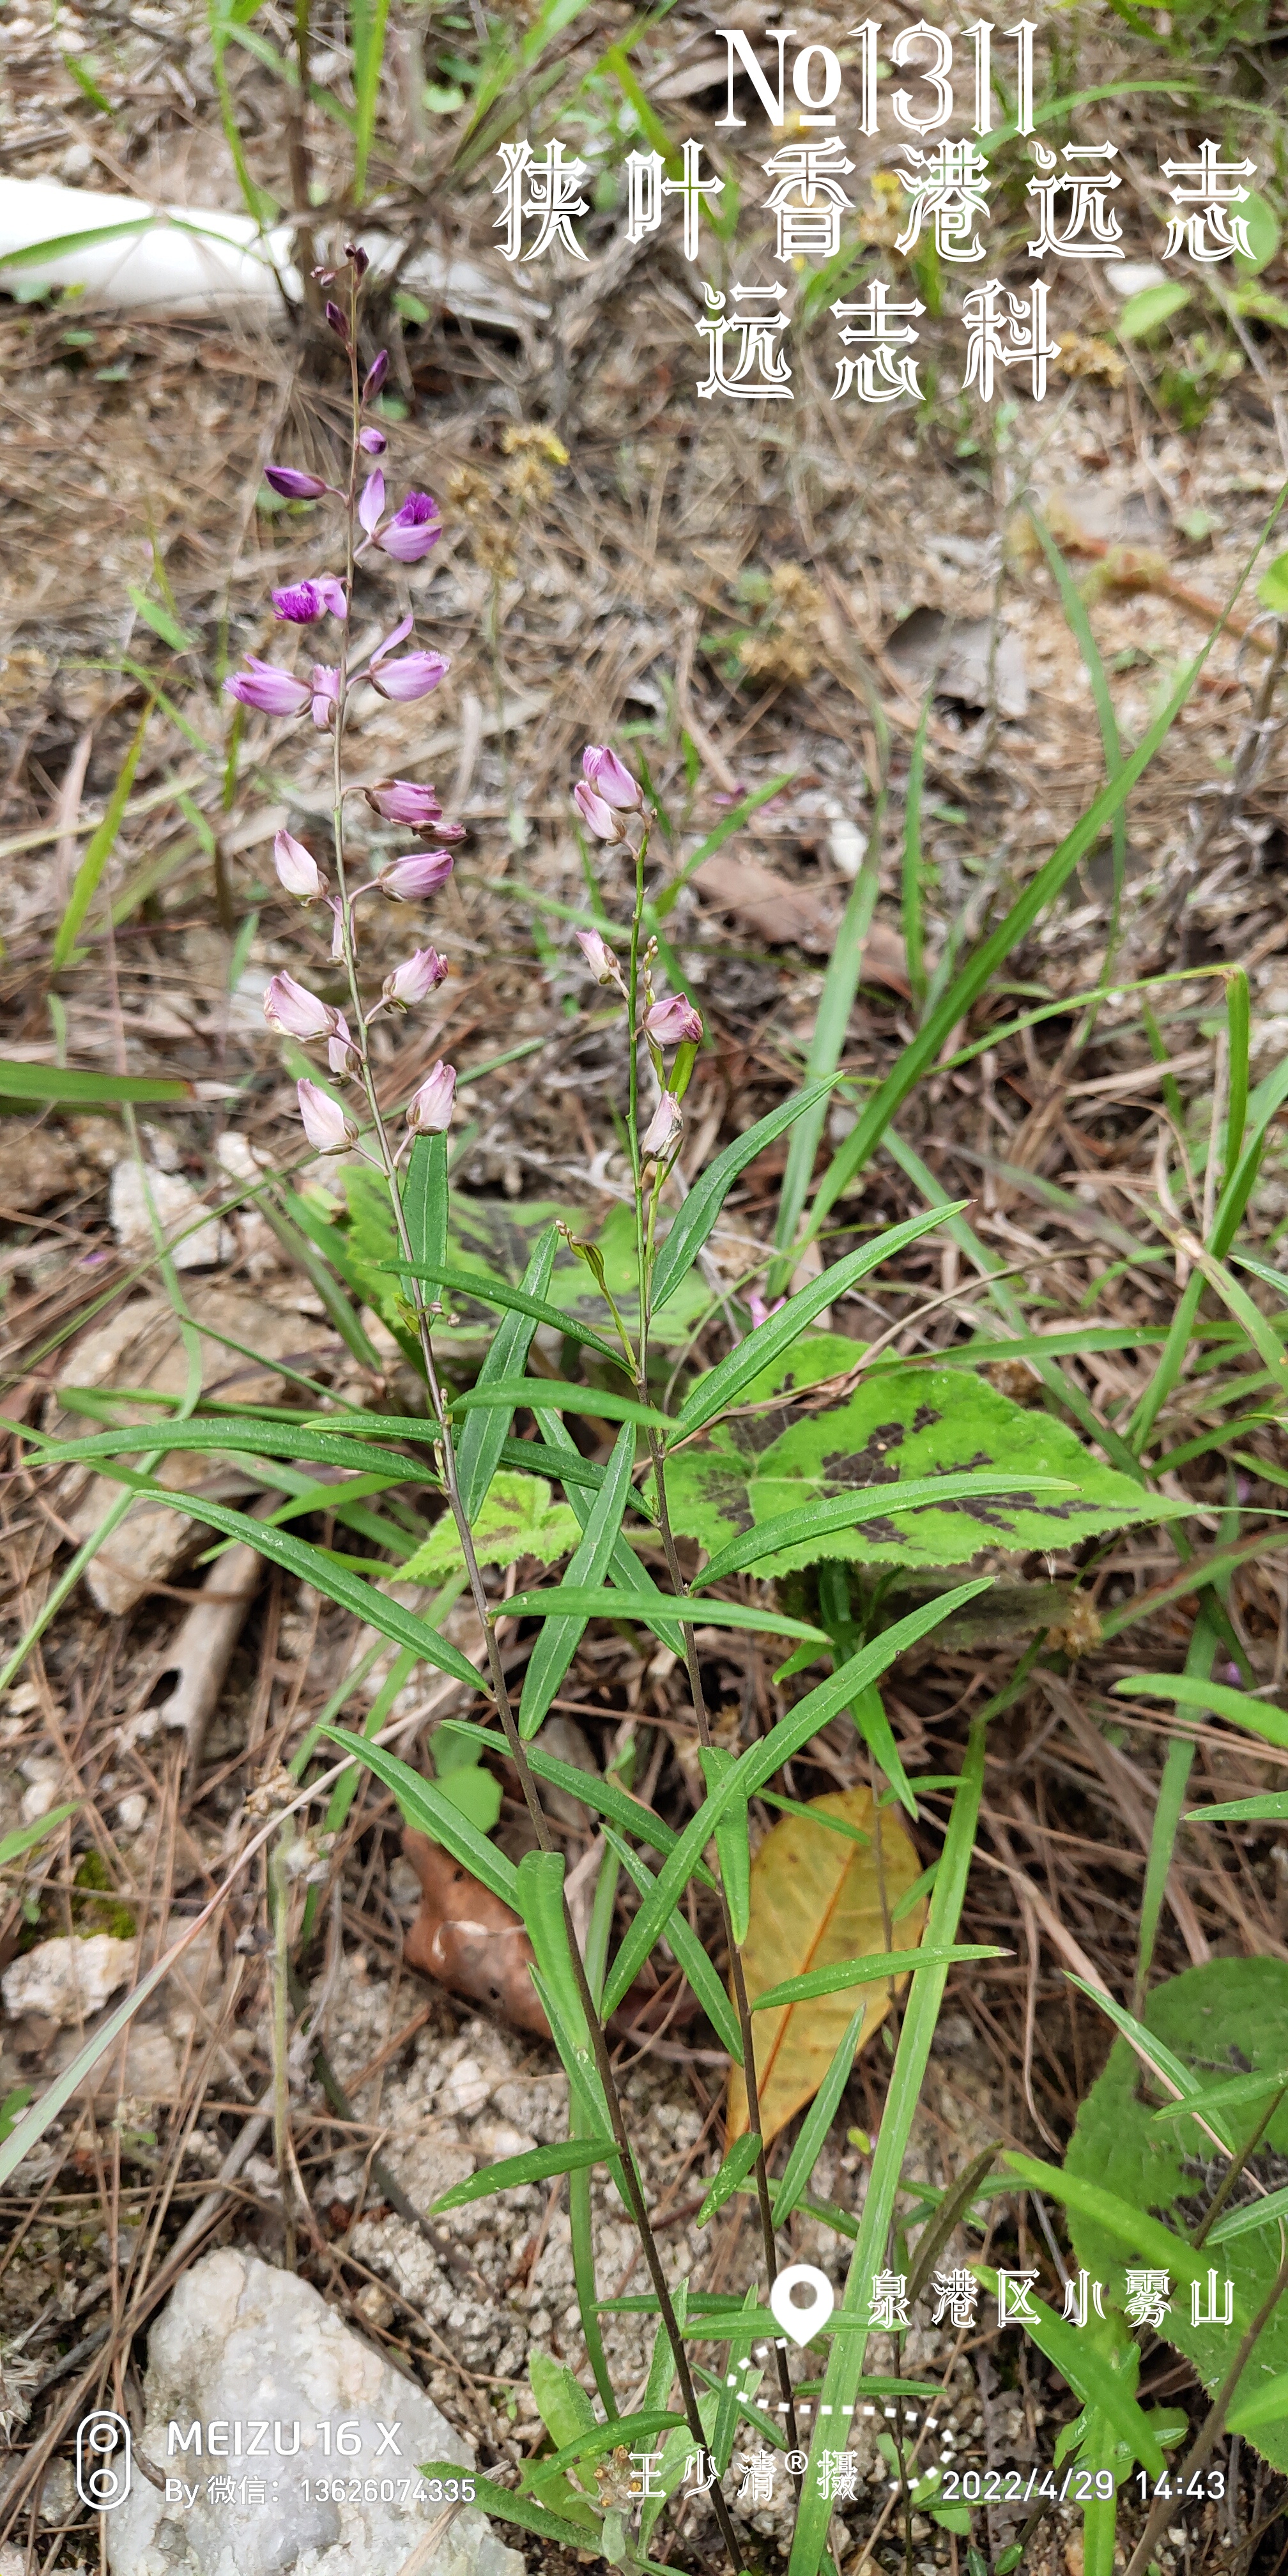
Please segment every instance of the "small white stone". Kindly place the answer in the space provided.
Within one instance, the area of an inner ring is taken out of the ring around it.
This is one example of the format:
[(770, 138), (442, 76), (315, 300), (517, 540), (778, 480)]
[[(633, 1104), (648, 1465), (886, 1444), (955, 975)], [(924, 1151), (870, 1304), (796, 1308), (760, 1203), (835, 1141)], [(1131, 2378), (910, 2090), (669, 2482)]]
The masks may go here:
[(476, 2058), (468, 2055), (457, 2062), (443, 2087), (440, 2097), (440, 2108), (451, 2116), (469, 2118), (485, 2106), (494, 2088), (495, 2078), (486, 2074)]
[(21, 1804), (21, 1820), (24, 1825), (33, 1824), (46, 1815), (55, 1803), (57, 1796), (57, 1778), (46, 1776), (34, 1781), (25, 1792)]
[(134, 1791), (129, 1793), (120, 1801), (116, 1810), (117, 1821), (124, 1832), (131, 1834), (138, 1832), (144, 1824), (147, 1814), (147, 1797), (142, 1791)]
[(1105, 262), (1101, 272), (1105, 282), (1123, 302), (1140, 293), (1168, 282), (1167, 272), (1155, 262), (1147, 261)]
[(236, 1245), (228, 1227), (213, 1218), (187, 1232), (201, 1212), (203, 1202), (182, 1173), (170, 1173), (126, 1159), (117, 1164), (112, 1176), (109, 1202), (112, 1231), (123, 1252), (135, 1257), (153, 1254), (154, 1244), (149, 1198), (161, 1231), (173, 1246), (172, 1258), (178, 1270), (207, 1268), (232, 1257)]
[(29, 2012), (47, 2016), (68, 2027), (97, 2013), (117, 1989), (128, 1982), (134, 1970), (135, 1943), (102, 1933), (85, 1938), (61, 1937), (45, 1941), (13, 1962), (0, 1981), (6, 2008), (15, 2019)]

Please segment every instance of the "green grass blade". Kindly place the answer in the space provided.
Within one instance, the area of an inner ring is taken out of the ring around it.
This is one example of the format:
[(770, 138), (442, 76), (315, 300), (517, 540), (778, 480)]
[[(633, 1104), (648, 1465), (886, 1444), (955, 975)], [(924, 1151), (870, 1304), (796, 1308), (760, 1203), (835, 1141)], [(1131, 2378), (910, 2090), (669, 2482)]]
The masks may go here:
[[(1133, 2010), (1139, 2016), (1147, 1990), (1154, 1946), (1195, 1750), (1192, 1739), (1172, 1738), (1167, 1747), (1156, 1804), (1139, 1919), (1137, 1967), (1133, 1990)], [(1189, 1678), (1209, 1679), (1219, 1638), (1200, 1597), (1199, 1611), (1189, 1641), (1185, 1669)]]
[[(581, 1543), (569, 1562), (562, 1590), (601, 1589), (614, 1550), (630, 1493), (635, 1451), (635, 1430), (628, 1423), (617, 1439), (603, 1484), (588, 1515)], [(536, 1735), (566, 1674), (586, 1628), (586, 1617), (574, 1613), (562, 1617), (553, 1612), (544, 1620), (524, 1676), (519, 1715), (520, 1734), (526, 1742)]]
[[(688, 1434), (703, 1426), (734, 1403), (751, 1381), (780, 1357), (823, 1309), (878, 1266), (944, 1222), (941, 1210), (933, 1207), (884, 1232), (805, 1285), (698, 1382), (682, 1406), (676, 1423), (669, 1425)], [(954, 1202), (948, 1213), (958, 1213), (967, 1202)]]
[[(840, 2307), (844, 2316), (856, 2320), (868, 2312), (873, 2275), (883, 2267), (907, 2147), (923, 2084), (949, 1969), (943, 1965), (914, 1977), (898, 2043), (855, 2246)], [(855, 2402), (868, 2338), (859, 2331), (835, 2335), (815, 2418), (811, 2453), (789, 2565), (789, 2576), (817, 2576), (824, 2560), (832, 2507), (822, 2490), (820, 2452), (834, 2440), (822, 2409), (832, 2407), (831, 2423), (841, 2420), (840, 2409)], [(954, 1800), (927, 1927), (927, 1949), (951, 1947), (959, 1922), (974, 1845), (984, 1778), (985, 1724), (973, 1720), (960, 1782)]]
[(187, 1079), (143, 1076), (119, 1076), (85, 1070), (37, 1064), (0, 1062), (0, 1096), (23, 1101), (79, 1106), (173, 1103), (193, 1099), (193, 1086)]
[(1288, 1711), (1255, 1696), (1190, 1674), (1170, 1675), (1156, 1673), (1130, 1676), (1113, 1684), (1114, 1695), (1168, 1700), (1181, 1708), (1220, 1715), (1279, 1747), (1288, 1749)]
[(775, 2229), (785, 2226), (805, 2193), (851, 2071), (866, 2012), (866, 2001), (854, 2013), (834, 2052), (818, 2092), (808, 2110), (781, 2177), (772, 2188), (772, 2210)]
[(350, 23), (356, 115), (354, 154), (353, 195), (359, 208), (365, 196), (369, 160), (373, 142), (384, 52), (389, 0), (351, 0)]
[(51, 955), (51, 972), (56, 973), (67, 965), (115, 844), (143, 749), (152, 710), (150, 706), (141, 715), (111, 795), (106, 812), (89, 841), (75, 875), (65, 911), (56, 934)]
[[(504, 1617), (569, 1618), (583, 1623), (591, 1617), (637, 1620), (654, 1627), (669, 1608), (672, 1621), (675, 1615), (672, 1596), (622, 1592), (597, 1585), (566, 1582), (512, 1595), (496, 1606)], [(829, 1641), (825, 1630), (775, 1611), (741, 1603), (703, 1600), (701, 1608), (702, 1623), (780, 1636), (791, 1636), (826, 1647)]]
[(901, 868), (901, 913), (908, 977), (915, 1012), (918, 1016), (925, 1007), (928, 986), (924, 958), (924, 910), (922, 820), (925, 768), (925, 746), (933, 698), (933, 686), (925, 698), (911, 749), (905, 804)]
[(619, 2161), (617, 2145), (611, 2137), (595, 2137), (587, 2139), (569, 2139), (536, 2149), (482, 2168), (444, 2193), (431, 2204), (431, 2214), (438, 2214), (514, 2188), (549, 2179), (602, 2163), (611, 2164)]
[(664, 1239), (655, 1265), (652, 1298), (654, 1312), (661, 1308), (683, 1279), (711, 1234), (732, 1184), (748, 1165), (788, 1127), (824, 1104), (835, 1083), (831, 1077), (815, 1085), (808, 1085), (738, 1137), (695, 1182)]
[(794, 2004), (862, 1984), (880, 1981), (895, 1975), (917, 1973), (934, 1968), (1009, 1955), (998, 1947), (950, 1944), (936, 1948), (927, 1946), (865, 1955), (804, 1973), (767, 1990), (752, 2001), (752, 2012)]
[[(848, 899), (826, 974), (805, 1070), (805, 1088), (831, 1083), (842, 1058), (850, 1015), (860, 979), (863, 948), (871, 922), (879, 886), (879, 834), (875, 827), (869, 837), (868, 849)], [(795, 1122), (780, 1192), (774, 1240), (778, 1253), (789, 1253), (808, 1193), (827, 1110), (827, 1092), (823, 1091), (812, 1108)], [(783, 1259), (770, 1268), (770, 1296), (779, 1294), (791, 1272), (791, 1262)]]
[[(507, 1419), (518, 1406), (589, 1415), (606, 1421), (629, 1422), (652, 1428), (675, 1429), (675, 1419), (652, 1407), (613, 1392), (555, 1380), (517, 1377), (487, 1385), (482, 1376), (476, 1385), (453, 1400), (452, 1411), (468, 1413), (502, 1408)], [(506, 1328), (503, 1324), (497, 1336), (498, 1341)], [(518, 1325), (526, 1318), (515, 1318)]]
[[(462, 1505), (469, 1522), (474, 1523), (490, 1486), (510, 1424), (514, 1401), (504, 1396), (513, 1381), (521, 1383), (535, 1329), (535, 1319), (520, 1312), (505, 1315), (496, 1332), (473, 1393), (478, 1407), (460, 1435), (457, 1451), (457, 1476)], [(546, 1227), (535, 1246), (522, 1283), (525, 1293), (541, 1300), (549, 1283), (558, 1239), (554, 1226)], [(500, 1409), (488, 1414), (492, 1405), (499, 1402)]]

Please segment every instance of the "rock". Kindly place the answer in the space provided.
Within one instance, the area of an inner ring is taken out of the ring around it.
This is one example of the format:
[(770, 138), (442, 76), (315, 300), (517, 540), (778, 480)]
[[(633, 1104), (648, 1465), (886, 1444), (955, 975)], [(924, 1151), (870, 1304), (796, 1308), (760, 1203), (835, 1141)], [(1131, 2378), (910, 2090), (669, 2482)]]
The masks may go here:
[[(151, 2332), (141, 2448), (171, 2481), (169, 2495), (137, 2474), (127, 2499), (106, 2521), (107, 2561), (113, 2576), (354, 2576), (397, 2576), (446, 2507), (416, 2500), (418, 2464), (437, 2459), (472, 2466), (472, 2453), (427, 2397), (349, 2329), (310, 2285), (240, 2251), (222, 2249), (203, 2258), (183, 2277)], [(417, 2569), (416, 2576), (523, 2576), (523, 2560), (498, 2538), (479, 2509), (464, 2506)], [(200, 2427), (204, 2449), (169, 2453), (170, 2423)], [(359, 2446), (342, 2454), (335, 2448), (341, 2426), (355, 2426)], [(228, 2452), (211, 2453), (208, 2437), (212, 2424), (229, 2444)], [(266, 2452), (246, 2457), (251, 2439), (266, 2441)], [(242, 2427), (243, 2457), (233, 2454), (235, 2426)], [(396, 2426), (396, 2455), (379, 2428)]]
[(183, 1175), (140, 1165), (131, 1159), (119, 1162), (112, 1176), (110, 1192), (110, 1222), (120, 1248), (135, 1259), (149, 1256), (155, 1251), (149, 1197), (160, 1229), (172, 1246), (172, 1260), (179, 1270), (210, 1268), (232, 1257), (236, 1247), (231, 1231), (216, 1219), (194, 1226), (204, 1203)]
[(993, 652), (992, 621), (986, 617), (949, 617), (937, 609), (920, 605), (899, 625), (886, 643), (887, 658), (912, 693), (920, 695), (933, 684), (934, 695), (982, 709), (988, 702), (992, 658), (992, 682), (998, 713), (1005, 718), (1023, 717), (1029, 705), (1026, 660), (1022, 638), (1003, 624), (999, 628)]
[(64, 2028), (88, 2020), (133, 1975), (135, 1943), (103, 1933), (84, 1938), (60, 1937), (43, 1942), (10, 1964), (1, 1981), (6, 2010), (16, 2019), (27, 2013), (44, 2014)]

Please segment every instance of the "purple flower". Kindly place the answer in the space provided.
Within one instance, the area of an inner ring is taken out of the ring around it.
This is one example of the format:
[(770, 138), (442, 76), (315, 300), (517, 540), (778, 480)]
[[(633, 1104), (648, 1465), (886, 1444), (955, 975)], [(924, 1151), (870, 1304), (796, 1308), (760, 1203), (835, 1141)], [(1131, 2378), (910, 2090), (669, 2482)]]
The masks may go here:
[(328, 1038), (336, 1031), (339, 1016), (336, 1010), (284, 971), (272, 978), (265, 992), (263, 1005), (266, 1021), (280, 1034), (304, 1040)]
[(386, 1003), (399, 1007), (415, 1005), (426, 999), (448, 974), (448, 965), (432, 945), (416, 952), (402, 963), (383, 981), (382, 994)]
[(288, 499), (310, 500), (322, 497), (334, 488), (315, 475), (285, 466), (271, 464), (265, 467), (265, 479), (273, 490)]
[(678, 1137), (682, 1124), (681, 1105), (669, 1091), (663, 1094), (651, 1121), (640, 1139), (640, 1152), (646, 1157), (661, 1157)]
[(336, 1031), (328, 1038), (328, 1064), (332, 1075), (341, 1081), (346, 1080), (360, 1069), (362, 1059), (358, 1049), (352, 1040), (344, 1014), (336, 1011)]
[(415, 1134), (430, 1132), (444, 1132), (450, 1124), (453, 1111), (456, 1076), (455, 1068), (439, 1060), (411, 1098), (406, 1111), (406, 1125)]
[(225, 679), (225, 692), (244, 704), (272, 715), (292, 717), (301, 715), (309, 705), (313, 693), (308, 685), (280, 668), (247, 654), (247, 669)]
[(431, 495), (413, 491), (407, 495), (401, 507), (375, 539), (377, 546), (393, 559), (405, 564), (415, 563), (428, 554), (440, 536), (442, 523), (437, 504)]
[(389, 371), (389, 355), (387, 350), (381, 350), (373, 361), (364, 380), (361, 391), (361, 399), (365, 403), (375, 397), (384, 385)]
[(626, 838), (625, 828), (615, 810), (583, 780), (574, 787), (573, 799), (586, 827), (598, 837), (607, 841), (620, 841)]
[(439, 890), (450, 878), (454, 866), (451, 851), (438, 849), (433, 851), (413, 852), (392, 862), (380, 872), (377, 881), (383, 893), (398, 901), (424, 900)]
[(305, 846), (283, 829), (276, 834), (274, 842), (274, 861), (279, 880), (287, 892), (305, 902), (311, 901), (323, 891), (324, 881), (315, 861)]
[(431, 692), (450, 669), (449, 659), (433, 651), (414, 651), (389, 662), (387, 658), (393, 647), (410, 631), (413, 621), (408, 615), (371, 655), (366, 675), (380, 694), (390, 700), (414, 701)]
[(604, 802), (619, 811), (641, 810), (643, 803), (642, 793), (638, 783), (613, 751), (608, 747), (587, 746), (583, 753), (583, 777)]
[(347, 602), (343, 584), (333, 576), (322, 575), (272, 593), (275, 613), (279, 619), (298, 624), (308, 624), (328, 612), (343, 620), (347, 615)]
[(385, 500), (385, 485), (383, 473), (377, 468), (368, 478), (358, 502), (357, 513), (360, 524), (369, 537), (373, 535), (383, 513)]
[(339, 1153), (357, 1142), (358, 1130), (341, 1106), (316, 1084), (304, 1078), (297, 1083), (297, 1096), (300, 1115), (308, 1142), (321, 1154)]
[(576, 937), (590, 971), (601, 985), (615, 985), (622, 990), (622, 978), (617, 959), (599, 932), (593, 931), (577, 931)]
[(358, 443), (361, 450), (366, 454), (378, 456), (386, 451), (388, 444), (387, 435), (373, 426), (366, 426), (360, 431)]
[(346, 348), (349, 346), (350, 338), (348, 322), (340, 306), (333, 300), (327, 300), (324, 310), (327, 324)]
[(420, 829), (439, 831), (442, 823), (441, 808), (433, 786), (397, 779), (374, 782), (363, 790), (369, 805), (385, 819)]
[(656, 1001), (645, 1014), (643, 1025), (646, 1032), (661, 1045), (700, 1042), (703, 1032), (703, 1024), (699, 1014), (685, 996), (675, 995)]
[(312, 672), (311, 708), (313, 722), (318, 729), (328, 729), (334, 721), (340, 694), (340, 672), (333, 666), (314, 665)]

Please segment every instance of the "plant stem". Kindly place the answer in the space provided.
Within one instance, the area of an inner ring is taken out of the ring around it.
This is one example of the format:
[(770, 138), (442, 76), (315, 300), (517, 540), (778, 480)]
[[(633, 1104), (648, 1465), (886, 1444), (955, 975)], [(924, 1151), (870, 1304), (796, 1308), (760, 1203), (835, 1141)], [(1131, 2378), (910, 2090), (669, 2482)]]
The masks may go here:
[[(468, 1516), (460, 1492), (450, 1421), (437, 1370), (424, 1284), (412, 1275), (409, 1282), (446, 1493), (465, 1560), (470, 1591), (486, 1643), (493, 1694), (539, 1847), (549, 1853), (555, 1846), (510, 1700), (496, 1634), (494, 1612), (483, 1585)], [(565, 1897), (563, 1908), (570, 1958), (621, 2163), (625, 2194), (641, 2243), (673, 2357), (685, 2415), (696, 2446), (704, 2449), (706, 2440), (693, 2379), (632, 2152), (628, 2127), (614, 2076), (610, 2052)], [(361, 1064), (361, 1078), (401, 1251), (411, 1269), (415, 1259), (403, 1208), (396, 1161), (377, 1095), (360, 994), (352, 915), (344, 868), (342, 737), (347, 698), (347, 621), (341, 651), (333, 769), (335, 854), (341, 906), (341, 932)], [(360, 400), (356, 337), (356, 297), (351, 293), (350, 357), (353, 419), (351, 464), (347, 500), (347, 590), (352, 599), (354, 505), (359, 454)], [(711, 2491), (715, 2512), (736, 2576), (741, 2576), (743, 2562), (723, 2494), (717, 2484)]]

